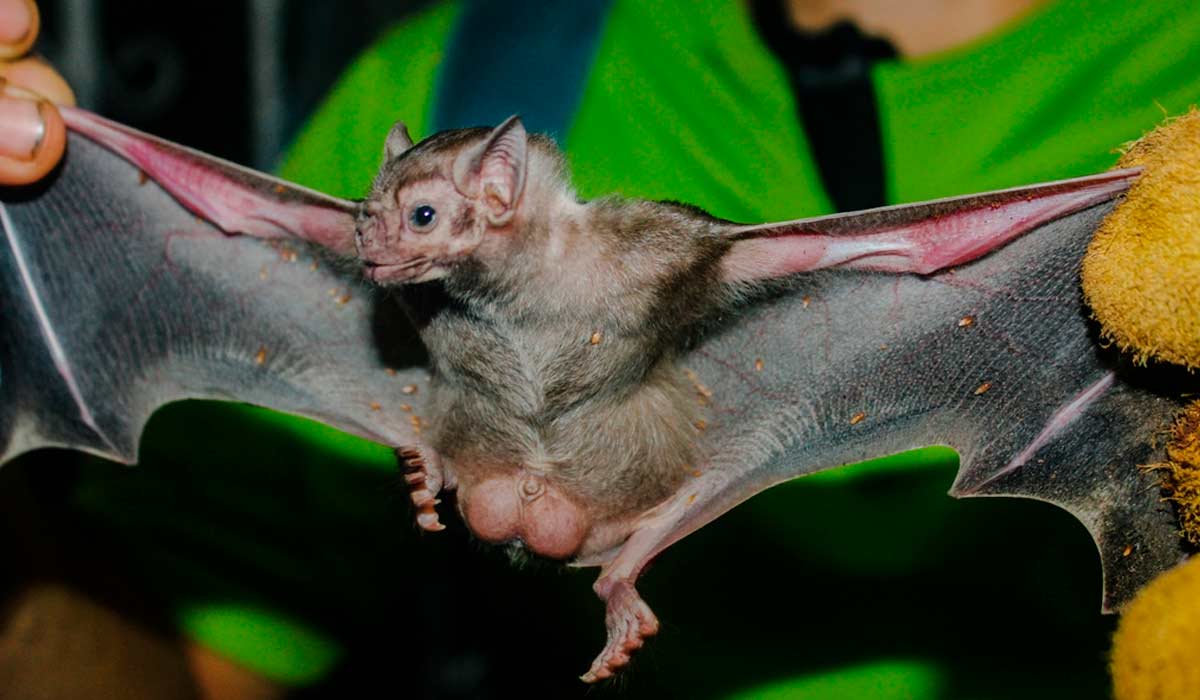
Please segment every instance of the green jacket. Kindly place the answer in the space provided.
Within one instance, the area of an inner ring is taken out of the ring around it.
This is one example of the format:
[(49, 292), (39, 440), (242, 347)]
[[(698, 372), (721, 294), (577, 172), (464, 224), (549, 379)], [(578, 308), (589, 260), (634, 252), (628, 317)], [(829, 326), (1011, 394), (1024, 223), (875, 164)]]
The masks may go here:
[[(644, 596), (669, 627), (651, 646), (631, 693), (659, 684), (682, 696), (726, 697), (744, 691), (758, 697), (1098, 697), (1107, 692), (1102, 657), (1110, 622), (1098, 618), (1099, 571), (1084, 532), (1064, 514), (1029, 502), (955, 502), (945, 496), (957, 460), (949, 450), (926, 451), (832, 472), (776, 488), (669, 552), (647, 578)], [(345, 654), (416, 579), (441, 575), (446, 549), (432, 538), (415, 537), (390, 451), (314, 424), (249, 407), (190, 404), (166, 409), (149, 427), (138, 470), (89, 469), (80, 501), (128, 536), (149, 583), (164, 594), (186, 633), (276, 679), (301, 685), (323, 676)], [(1096, 172), (1112, 166), (1115, 148), (1200, 99), (1200, 5), (1191, 1), (1138, 3), (1062, 0), (1045, 6), (977, 42), (938, 55), (877, 64), (873, 76), (879, 102), (888, 200), (914, 201)], [(786, 74), (760, 40), (744, 5), (734, 0), (617, 0), (607, 15), (577, 112), (563, 139), (578, 190), (584, 198), (610, 193), (691, 202), (723, 218), (745, 221), (781, 220), (831, 211), (800, 126)], [(396, 119), (404, 119), (415, 139), (429, 134), (442, 58), (461, 8), (445, 1), (391, 29), (353, 64), (303, 130), (281, 170), (285, 177), (334, 194), (359, 198), (366, 190), (380, 162), (383, 137)], [(572, 645), (563, 666), (531, 655), (528, 668), (541, 677), (580, 672), (600, 643), (601, 615), (584, 578), (503, 573), (484, 567), (519, 607), (566, 607)], [(449, 620), (447, 634), (486, 635), (472, 620)]]

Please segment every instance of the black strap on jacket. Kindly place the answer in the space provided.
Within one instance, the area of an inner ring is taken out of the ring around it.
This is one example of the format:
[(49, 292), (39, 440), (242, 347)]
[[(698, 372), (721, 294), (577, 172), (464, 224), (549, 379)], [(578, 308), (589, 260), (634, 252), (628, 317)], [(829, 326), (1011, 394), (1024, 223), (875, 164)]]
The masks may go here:
[(886, 185), (877, 100), (871, 76), (873, 62), (894, 58), (898, 52), (887, 40), (866, 36), (853, 24), (842, 22), (818, 33), (797, 30), (786, 13), (786, 0), (755, 0), (753, 5), (754, 18), (761, 36), (787, 71), (795, 96), (798, 114), (827, 193), (838, 210), (847, 211), (882, 206), (886, 200)]
[(542, 0), (463, 0), (461, 11), (451, 35), (444, 64), (440, 70), (433, 114), (434, 130), (499, 124), (511, 114), (519, 113), (527, 130), (550, 134), (561, 142), (573, 122), (602, 32), (611, 0), (572, 0), (565, 2), (546, 2)]

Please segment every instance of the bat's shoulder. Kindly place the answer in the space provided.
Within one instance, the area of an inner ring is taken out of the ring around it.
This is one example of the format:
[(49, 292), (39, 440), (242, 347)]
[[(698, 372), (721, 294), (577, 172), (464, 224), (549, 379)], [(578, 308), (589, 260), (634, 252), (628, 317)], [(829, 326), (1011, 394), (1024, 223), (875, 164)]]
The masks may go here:
[(652, 250), (661, 256), (667, 248), (683, 255), (691, 255), (693, 245), (720, 238), (720, 229), (728, 224), (696, 206), (674, 201), (657, 201), (610, 196), (588, 202), (589, 222), (593, 235), (608, 239), (622, 253), (646, 249)]
[(702, 208), (693, 204), (676, 200), (667, 199), (665, 200), (646, 200), (651, 204), (656, 205), (664, 211), (669, 212), (675, 216), (686, 218), (693, 221), (702, 222), (709, 222), (718, 224), (729, 223), (712, 215)]

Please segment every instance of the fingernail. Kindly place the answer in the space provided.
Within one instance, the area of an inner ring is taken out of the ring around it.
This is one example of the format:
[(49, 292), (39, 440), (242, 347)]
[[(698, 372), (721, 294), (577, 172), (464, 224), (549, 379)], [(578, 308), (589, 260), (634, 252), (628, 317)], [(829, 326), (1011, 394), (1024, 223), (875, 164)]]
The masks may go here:
[(28, 0), (0, 0), (0, 43), (11, 44), (17, 44), (24, 40), (30, 31), (32, 22), (32, 14)]
[(46, 128), (42, 110), (45, 101), (12, 96), (10, 86), (0, 96), (0, 156), (18, 160), (33, 160), (42, 143)]

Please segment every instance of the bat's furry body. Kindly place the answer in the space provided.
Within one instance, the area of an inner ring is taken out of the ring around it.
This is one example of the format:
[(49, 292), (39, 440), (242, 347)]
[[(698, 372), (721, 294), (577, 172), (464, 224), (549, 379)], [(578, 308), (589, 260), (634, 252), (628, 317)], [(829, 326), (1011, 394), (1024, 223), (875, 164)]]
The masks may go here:
[[(559, 557), (607, 550), (629, 535), (618, 520), (631, 519), (667, 499), (698, 467), (697, 432), (702, 428), (696, 389), (675, 363), (687, 339), (735, 296), (721, 277), (720, 262), (732, 243), (722, 234), (729, 225), (683, 205), (609, 198), (579, 203), (569, 183), (559, 150), (545, 138), (530, 138), (525, 156), (529, 171), (513, 217), (502, 226), (489, 226), (479, 204), (455, 188), (454, 163), (491, 135), (486, 129), (446, 132), (387, 158), (365, 208), (390, 226), (403, 228), (407, 208), (434, 201), (445, 225), (420, 235), (372, 230), (362, 250), (373, 259), (450, 257), (435, 284), (405, 285), (401, 293), (431, 357), (431, 448), (447, 482), (458, 486), (460, 506), (476, 533), (490, 541), (522, 541), (538, 553)], [(480, 241), (474, 249), (459, 258), (445, 252), (464, 238)], [(530, 532), (546, 520), (555, 524), (554, 533)], [(388, 241), (381, 249), (370, 245), (378, 237)]]

